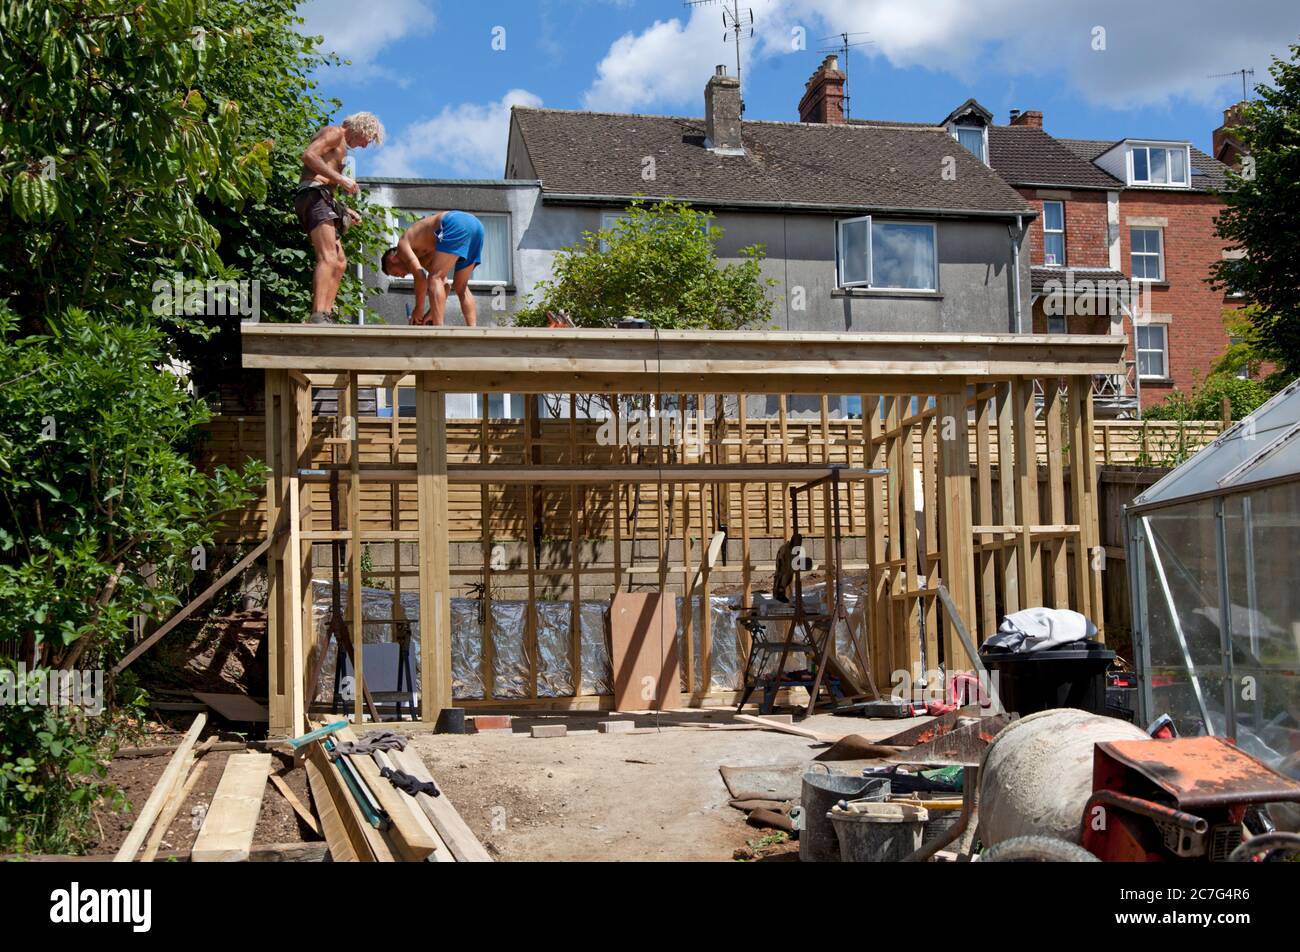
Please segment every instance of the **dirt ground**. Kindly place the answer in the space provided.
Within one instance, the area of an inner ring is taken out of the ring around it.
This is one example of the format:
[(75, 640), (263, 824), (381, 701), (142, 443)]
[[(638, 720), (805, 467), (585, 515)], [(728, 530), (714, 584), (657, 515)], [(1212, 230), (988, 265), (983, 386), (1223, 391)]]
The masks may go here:
[[(718, 768), (806, 764), (825, 746), (798, 736), (761, 729), (710, 729), (701, 725), (733, 725), (730, 711), (694, 711), (653, 716), (582, 712), (514, 717), (513, 733), (446, 735), (413, 728), (409, 737), (438, 784), (494, 858), (504, 861), (570, 860), (669, 861), (795, 860), (798, 844), (747, 825), (744, 813), (731, 807)], [(130, 813), (99, 812), (96, 818), (103, 835), (90, 851), (101, 856), (116, 851), (170, 759), (166, 754), (113, 760), (109, 777), (133, 805)], [(161, 851), (187, 851), (192, 845), (231, 751), (212, 751), (204, 755), (205, 771), (163, 840)], [(268, 784), (254, 842), (259, 845), (317, 841), (277, 790)], [(837, 737), (856, 732), (876, 741), (920, 721), (882, 721), (819, 715), (801, 722), (800, 726)], [(532, 724), (565, 723), (569, 734), (563, 738), (531, 738)], [(304, 770), (295, 769), (283, 778), (304, 803), (311, 804)], [(598, 734), (598, 720), (633, 720), (636, 733)], [(179, 743), (180, 734), (152, 738), (151, 744)], [(276, 772), (291, 761), (276, 754)], [(851, 765), (831, 765), (838, 772), (855, 772)]]
[[(116, 852), (171, 758), (167, 754), (144, 757), (118, 757), (110, 764), (108, 781), (121, 789), (132, 807), (129, 813), (98, 811), (95, 818), (103, 834), (89, 852), (100, 854)], [(193, 843), (231, 752), (227, 751), (211, 751), (203, 756), (204, 771), (161, 842), (160, 851), (188, 851)], [(317, 837), (301, 823), (287, 801), (268, 781), (254, 842), (260, 844), (315, 841)], [(305, 770), (295, 769), (283, 777), (304, 804), (310, 804)], [(274, 754), (272, 769), (279, 772), (289, 761)], [(179, 735), (173, 739), (157, 738), (155, 744), (179, 743)]]
[[(765, 730), (712, 730), (672, 727), (641, 733), (604, 735), (595, 732), (596, 721), (627, 716), (573, 714), (515, 719), (514, 733), (472, 735), (412, 734), (413, 742), (448, 797), (494, 857), (504, 861), (572, 860), (647, 861), (730, 861), (770, 832), (747, 826), (744, 813), (727, 805), (729, 795), (717, 770), (722, 766), (805, 764), (824, 747), (802, 737)], [(800, 724), (828, 734), (861, 733), (878, 740), (918, 721), (870, 721), (821, 715)], [(565, 738), (531, 738), (528, 728), (534, 723), (565, 723), (570, 733)], [(761, 859), (794, 859), (797, 843), (757, 849)], [(653, 716), (635, 717), (637, 727), (654, 728)], [(726, 724), (729, 715), (689, 716)]]

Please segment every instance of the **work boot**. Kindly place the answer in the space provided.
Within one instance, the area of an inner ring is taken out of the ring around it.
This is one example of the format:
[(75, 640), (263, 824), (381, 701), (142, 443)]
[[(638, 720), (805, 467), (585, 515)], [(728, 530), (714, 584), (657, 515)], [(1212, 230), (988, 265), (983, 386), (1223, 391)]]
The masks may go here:
[(330, 323), (329, 317), (325, 312), (317, 311), (311, 313), (306, 322), (310, 324), (325, 324)]

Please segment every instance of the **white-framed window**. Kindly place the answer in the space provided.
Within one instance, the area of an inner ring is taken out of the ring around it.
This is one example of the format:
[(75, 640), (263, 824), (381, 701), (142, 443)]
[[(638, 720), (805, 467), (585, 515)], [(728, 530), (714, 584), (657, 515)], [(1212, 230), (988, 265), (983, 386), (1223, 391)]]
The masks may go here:
[(1168, 377), (1168, 344), (1167, 327), (1162, 324), (1137, 325), (1135, 332), (1138, 374), (1143, 378), (1164, 379)]
[(1044, 234), (1043, 261), (1044, 265), (1062, 267), (1066, 266), (1066, 251), (1064, 205), (1064, 201), (1043, 201), (1043, 228)]
[(1134, 145), (1129, 148), (1129, 183), (1136, 184), (1171, 186), (1187, 186), (1189, 182), (1189, 149), (1185, 146)]
[(1132, 227), (1130, 233), (1132, 278), (1136, 281), (1160, 282), (1164, 280), (1163, 259), (1163, 232), (1161, 228), (1153, 227)]
[(874, 289), (931, 292), (938, 289), (936, 234), (935, 224), (929, 223), (874, 220), (870, 215), (837, 221), (836, 225), (837, 245), (837, 281), (839, 288), (869, 287)]
[(981, 125), (959, 125), (954, 126), (953, 134), (959, 143), (983, 162), (988, 165), (987, 128)]
[[(488, 284), (497, 285), (507, 285), (512, 282), (513, 264), (510, 214), (470, 211), (484, 226), (484, 237), (481, 262), (475, 270), (470, 285)], [(405, 228), (421, 218), (436, 214), (435, 210), (403, 208), (397, 210), (407, 219)], [(391, 241), (395, 244), (404, 229), (394, 217), (390, 216), (389, 221), (392, 232)], [(389, 279), (393, 281), (409, 281), (409, 279)]]

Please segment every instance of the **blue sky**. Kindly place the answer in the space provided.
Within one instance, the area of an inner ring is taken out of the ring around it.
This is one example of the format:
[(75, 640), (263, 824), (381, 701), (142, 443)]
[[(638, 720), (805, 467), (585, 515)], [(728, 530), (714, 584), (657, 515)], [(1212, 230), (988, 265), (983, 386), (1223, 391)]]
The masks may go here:
[[(1240, 98), (1241, 78), (1211, 79), (1208, 75), (1253, 67), (1255, 82), (1266, 81), (1269, 60), (1300, 40), (1300, 4), (1290, 0), (1146, 2), (1111, 0), (751, 0), (740, 7), (754, 14), (754, 35), (742, 44), (742, 73), (747, 119), (794, 120), (805, 81), (821, 60), (828, 35), (848, 30), (870, 44), (851, 50), (849, 90), (853, 117), (936, 122), (968, 97), (976, 97), (1004, 123), (1010, 108), (1042, 110), (1047, 131), (1059, 136), (1093, 138), (1145, 137), (1187, 139), (1206, 151), (1224, 108)], [(377, 113), (387, 126), (388, 142), (358, 155), (357, 173), (449, 178), (501, 178), (510, 105), (702, 116), (704, 86), (716, 63), (735, 69), (735, 48), (725, 39), (720, 3), (688, 8), (677, 0), (488, 0), (448, 3), (437, 0), (308, 0), (301, 5), (307, 32), (325, 35), (326, 47), (351, 60), (351, 65), (321, 71), (321, 91), (342, 101), (342, 114), (363, 109)]]

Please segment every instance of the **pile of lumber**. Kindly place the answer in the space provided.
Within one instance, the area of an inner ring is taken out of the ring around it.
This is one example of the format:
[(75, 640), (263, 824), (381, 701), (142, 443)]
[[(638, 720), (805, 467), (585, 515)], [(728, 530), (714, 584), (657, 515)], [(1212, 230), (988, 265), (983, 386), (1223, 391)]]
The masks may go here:
[[(248, 861), (253, 847), (253, 839), (272, 758), (270, 754), (244, 751), (231, 754), (188, 858), (193, 862)], [(214, 737), (199, 745), (198, 740), (207, 722), (206, 713), (200, 713), (173, 754), (114, 858), (114, 862), (153, 862), (157, 857), (164, 837), (207, 767), (203, 757), (217, 742)]]
[[(324, 838), (332, 861), (491, 862), (490, 856), (445, 796), (420, 792), (413, 796), (393, 785), (382, 773), (385, 768), (407, 774), (426, 784), (434, 782), (420, 756), (414, 750), (379, 750), (368, 753), (337, 753), (336, 746), (358, 741), (345, 720), (322, 727), (289, 743), (295, 750), (294, 764), (285, 771), (272, 772), (273, 756), (267, 753), (242, 749), (231, 752), (194, 844), (185, 858), (193, 862), (233, 862), (267, 859), (266, 850), (253, 843), (268, 780), (308, 828)], [(172, 756), (113, 860), (117, 862), (156, 861), (165, 835), (206, 769), (203, 758), (212, 748), (229, 749), (232, 745), (212, 739), (199, 743), (208, 715), (200, 712)], [(305, 767), (315, 812), (303, 803), (284, 780), (285, 772)], [(320, 858), (317, 852), (292, 850), (289, 844), (277, 844), (270, 858)], [(163, 858), (177, 858), (177, 853), (164, 853)]]
[(305, 766), (324, 835), (333, 861), (388, 862), (491, 862), (491, 857), (445, 796), (420, 792), (412, 796), (390, 783), (381, 773), (384, 769), (400, 771), (426, 784), (434, 781), (419, 755), (412, 750), (378, 750), (368, 753), (336, 753), (337, 744), (355, 743), (357, 739), (345, 721), (319, 728), (294, 743)]

